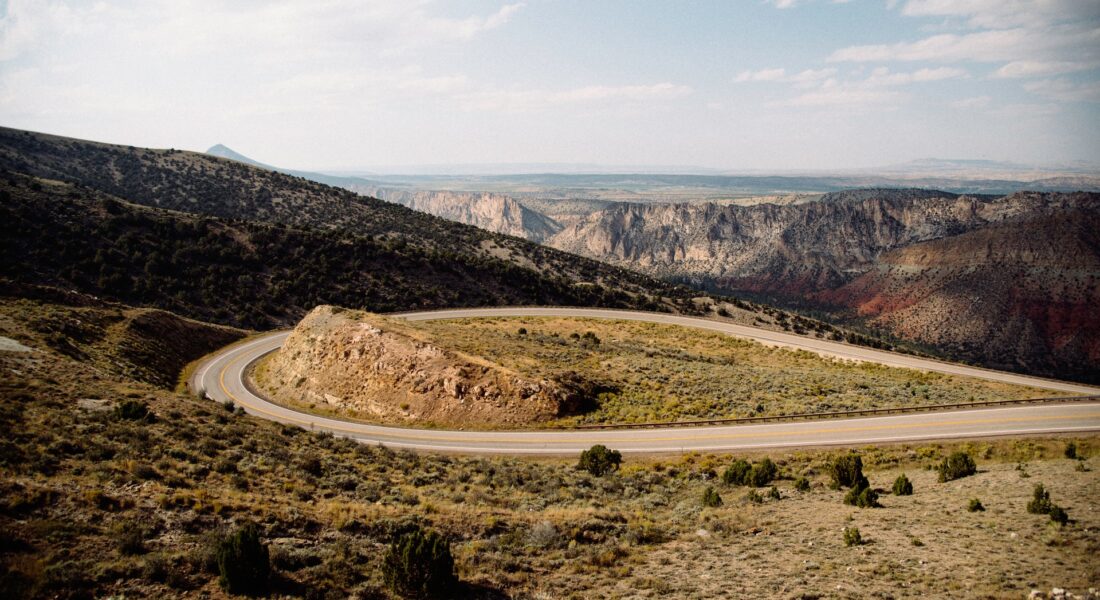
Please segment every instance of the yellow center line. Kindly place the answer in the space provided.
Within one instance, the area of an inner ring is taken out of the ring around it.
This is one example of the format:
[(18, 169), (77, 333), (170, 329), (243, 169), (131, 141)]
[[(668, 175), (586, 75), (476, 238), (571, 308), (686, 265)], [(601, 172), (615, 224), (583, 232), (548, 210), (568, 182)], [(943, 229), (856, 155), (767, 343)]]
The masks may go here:
[[(787, 436), (807, 436), (832, 433), (852, 433), (923, 428), (942, 428), (962, 425), (997, 424), (1071, 419), (1076, 420), (1100, 417), (1100, 411), (1073, 415), (960, 419), (931, 423), (913, 423), (878, 425), (855, 427), (830, 427), (811, 429), (761, 432), (706, 434), (670, 437), (650, 437), (642, 436), (630, 441), (653, 442), (665, 442), (744, 439), (749, 438), (771, 438)], [(409, 429), (397, 429), (392, 434), (380, 431), (371, 431), (328, 425), (320, 425), (327, 430), (357, 435), (371, 435), (408, 440), (443, 442), (532, 444), (563, 444), (592, 442), (595, 435), (581, 438), (565, 438), (566, 433), (549, 432), (534, 430), (528, 433), (540, 435), (543, 439), (524, 439), (512, 436), (523, 435), (529, 432), (503, 432), (497, 437), (479, 437), (412, 434)], [(225, 385), (225, 375), (230, 368), (248, 355), (242, 354), (227, 363), (219, 373), (219, 384), (223, 392), (236, 403), (255, 411), (283, 421), (311, 427), (318, 426), (315, 421), (272, 412), (264, 407), (242, 402)], [(290, 409), (284, 409), (296, 415), (307, 415)], [(380, 426), (363, 425), (367, 427), (386, 427)]]

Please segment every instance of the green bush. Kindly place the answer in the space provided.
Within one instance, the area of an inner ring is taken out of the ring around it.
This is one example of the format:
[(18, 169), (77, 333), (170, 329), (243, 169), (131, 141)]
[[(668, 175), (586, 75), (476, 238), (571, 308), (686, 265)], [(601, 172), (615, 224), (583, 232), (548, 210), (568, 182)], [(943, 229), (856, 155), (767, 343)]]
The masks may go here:
[(749, 501), (756, 504), (764, 503), (764, 497), (758, 493), (754, 488), (747, 493), (746, 498)]
[(811, 486), (809, 480), (805, 477), (799, 477), (795, 482), (794, 486), (797, 491), (804, 492), (809, 491)]
[(830, 466), (829, 469), (835, 487), (861, 488), (867, 486), (867, 481), (862, 472), (862, 461), (860, 456), (855, 453), (851, 453), (837, 457)]
[(1068, 521), (1068, 515), (1064, 509), (1056, 505), (1051, 502), (1049, 493), (1042, 484), (1037, 484), (1033, 491), (1033, 498), (1027, 503), (1027, 512), (1034, 514), (1045, 514), (1049, 515), (1052, 521), (1064, 526)]
[(781, 500), (781, 494), (776, 486), (772, 486), (768, 493), (768, 498), (775, 500)]
[(456, 582), (454, 571), (454, 563), (449, 544), (443, 537), (433, 531), (424, 531), (418, 527), (400, 536), (393, 541), (383, 559), (383, 576), (385, 583), (393, 592), (406, 597), (441, 597), (454, 592), (453, 588)]
[(715, 508), (721, 506), (723, 503), (722, 499), (718, 492), (713, 487), (709, 486), (704, 490), (702, 497), (702, 502), (705, 507)]
[(750, 475), (750, 483), (755, 487), (762, 487), (772, 482), (776, 475), (778, 470), (775, 464), (768, 458), (764, 458), (761, 462), (753, 466)]
[(755, 487), (764, 487), (773, 481), (778, 473), (778, 469), (774, 462), (765, 457), (761, 462), (751, 466), (747, 461), (739, 459), (730, 465), (722, 475), (723, 482), (730, 485), (751, 485)]
[(1070, 441), (1065, 444), (1064, 454), (1066, 458), (1073, 459), (1077, 459), (1077, 447), (1074, 441)]
[(622, 461), (622, 457), (620, 452), (608, 449), (607, 447), (598, 444), (593, 446), (588, 450), (582, 452), (577, 467), (579, 469), (585, 470), (595, 476), (601, 476), (612, 471), (618, 470)]
[(864, 487), (857, 487), (851, 488), (844, 498), (844, 503), (850, 505), (862, 508), (871, 508), (880, 506), (878, 502), (878, 493), (868, 485)]
[(937, 468), (939, 475), (939, 482), (945, 482), (950, 481), (975, 474), (977, 470), (974, 460), (967, 454), (961, 451), (956, 451), (946, 458), (943, 461)]
[(898, 496), (909, 495), (913, 495), (913, 487), (912, 483), (905, 474), (901, 474), (894, 482), (892, 490), (894, 495)]
[(729, 485), (742, 485), (747, 481), (751, 466), (748, 462), (742, 459), (738, 459), (725, 470), (722, 476), (723, 482)]
[(246, 523), (238, 529), (224, 536), (218, 543), (215, 554), (215, 558), (219, 575), (219, 585), (228, 592), (235, 594), (258, 595), (266, 591), (271, 570), (269, 551), (260, 538), (260, 528), (254, 523)]
[(1069, 519), (1068, 515), (1064, 509), (1056, 505), (1052, 505), (1049, 514), (1052, 521), (1061, 525), (1067, 524)]
[(843, 531), (843, 538), (845, 545), (849, 547), (853, 546), (862, 545), (864, 541), (858, 528), (854, 527), (849, 528), (847, 526)]
[(1044, 486), (1040, 483), (1035, 485), (1033, 492), (1033, 498), (1027, 503), (1027, 512), (1033, 514), (1049, 514), (1052, 507), (1050, 499), (1049, 492), (1045, 490)]
[(967, 510), (970, 512), (984, 512), (985, 508), (979, 499), (975, 498), (969, 501)]

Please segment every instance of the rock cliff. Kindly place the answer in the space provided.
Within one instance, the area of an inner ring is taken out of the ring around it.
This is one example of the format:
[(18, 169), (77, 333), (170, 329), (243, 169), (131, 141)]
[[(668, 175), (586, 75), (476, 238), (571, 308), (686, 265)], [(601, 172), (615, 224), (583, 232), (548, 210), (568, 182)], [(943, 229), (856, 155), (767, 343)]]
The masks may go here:
[(450, 426), (519, 424), (544, 421), (580, 411), (587, 403), (583, 383), (568, 379), (560, 381), (526, 379), (487, 360), (439, 347), (399, 321), (375, 315), (323, 305), (310, 312), (291, 333), (283, 347), (260, 370), (257, 379), (261, 387), (276, 398), (300, 403), (325, 405), (381, 421), (430, 423)]

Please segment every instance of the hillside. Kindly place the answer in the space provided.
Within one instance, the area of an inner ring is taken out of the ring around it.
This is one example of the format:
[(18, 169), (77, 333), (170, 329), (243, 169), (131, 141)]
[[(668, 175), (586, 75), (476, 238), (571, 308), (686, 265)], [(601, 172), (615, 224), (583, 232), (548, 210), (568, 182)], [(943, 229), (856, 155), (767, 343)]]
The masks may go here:
[[(714, 204), (618, 205), (596, 213), (546, 241), (552, 246), (658, 276), (728, 293), (744, 293), (802, 309), (826, 311), (839, 318), (879, 317), (868, 322), (904, 339), (927, 343), (964, 360), (1061, 377), (1095, 378), (1100, 366), (1095, 350), (1100, 317), (1091, 307), (1096, 305), (1099, 248), (1089, 228), (1100, 211), (1100, 193), (1019, 193), (1004, 197), (966, 196), (923, 190), (855, 190), (824, 195), (818, 202), (795, 205), (721, 206)], [(926, 248), (940, 258), (935, 270), (893, 266), (909, 248), (914, 255)], [(918, 296), (923, 304), (884, 316), (868, 299), (879, 294), (907, 299), (907, 307)], [(1065, 314), (1073, 316), (1070, 336), (1064, 330)], [(1027, 281), (1025, 293), (1016, 289), (1015, 280)], [(985, 252), (982, 240), (999, 250)], [(975, 259), (986, 266), (976, 270)], [(1020, 302), (1003, 301), (1015, 295)]]
[[(433, 307), (525, 304), (629, 306), (687, 306), (687, 295), (666, 284), (645, 288), (646, 278), (610, 268), (577, 263), (608, 284), (581, 284), (489, 256), (434, 249), (428, 244), (413, 244), (383, 236), (356, 236), (249, 221), (215, 218), (134, 205), (91, 189), (10, 174), (0, 179), (0, 217), (10, 229), (0, 242), (5, 259), (0, 265), (0, 276), (14, 282), (47, 285), (84, 292), (134, 305), (163, 308), (188, 316), (251, 329), (268, 329), (291, 325), (315, 305), (333, 303), (382, 312)], [(669, 294), (671, 304), (644, 291)]]
[(820, 301), (851, 308), (874, 325), (963, 356), (972, 356), (994, 368), (1052, 373), (1075, 379), (1092, 379), (1100, 362), (1100, 320), (1096, 308), (1100, 303), (1100, 210), (1074, 209), (1022, 220), (1013, 219), (959, 235), (915, 244), (884, 253), (869, 271), (837, 289), (823, 291), (815, 296)]
[[(358, 443), (268, 422), (216, 404), (133, 380), (121, 371), (96, 371), (90, 362), (52, 349), (57, 342), (93, 349), (62, 331), (54, 342), (33, 323), (49, 315), (74, 313), (80, 321), (128, 313), (128, 307), (87, 306), (95, 300), (56, 293), (80, 304), (0, 299), (0, 338), (17, 341), (26, 351), (0, 350), (0, 429), (7, 434), (0, 439), (0, 598), (229, 597), (218, 585), (218, 543), (246, 522), (256, 523), (270, 558), (269, 592), (274, 597), (396, 599), (385, 587), (385, 552), (395, 538), (417, 526), (439, 532), (450, 546), (459, 582), (451, 598), (724, 597), (731, 593), (729, 579), (713, 577), (737, 564), (736, 594), (748, 597), (896, 597), (900, 589), (917, 596), (1023, 597), (1031, 589), (1067, 588), (1079, 594), (1096, 585), (1096, 469), (1100, 468), (1096, 436), (1075, 438), (1076, 461), (1064, 458), (1065, 440), (1008, 440), (861, 448), (864, 471), (884, 508), (859, 509), (842, 503), (846, 491), (830, 489), (829, 463), (845, 450), (775, 450), (765, 453), (628, 458), (619, 471), (598, 478), (576, 467), (576, 458), (539, 460), (418, 454)], [(722, 483), (719, 477), (738, 458), (760, 463), (767, 456), (778, 466), (774, 492)], [(977, 475), (940, 484), (932, 467), (954, 450), (967, 451), (980, 465)], [(1042, 483), (1072, 520), (1064, 527), (1024, 510), (1036, 483)], [(907, 473), (915, 488), (912, 496), (890, 496), (888, 489), (900, 473)], [(856, 526), (869, 543), (846, 548), (841, 531)], [(701, 499), (707, 487), (720, 493), (721, 506), (705, 507)], [(967, 501), (979, 497), (987, 512), (966, 512)]]
[(571, 283), (601, 284), (625, 292), (687, 296), (687, 291), (646, 277), (517, 239), (442, 219), (384, 201), (244, 163), (198, 153), (117, 146), (16, 130), (0, 127), (0, 172), (14, 172), (94, 190), (133, 204), (223, 219), (266, 223), (291, 228), (333, 232), (328, 238), (367, 238), (413, 249), (415, 253), (451, 256), (462, 262), (483, 263), (487, 269), (506, 270), (517, 268), (528, 274), (520, 279), (545, 281), (548, 286), (561, 277)]

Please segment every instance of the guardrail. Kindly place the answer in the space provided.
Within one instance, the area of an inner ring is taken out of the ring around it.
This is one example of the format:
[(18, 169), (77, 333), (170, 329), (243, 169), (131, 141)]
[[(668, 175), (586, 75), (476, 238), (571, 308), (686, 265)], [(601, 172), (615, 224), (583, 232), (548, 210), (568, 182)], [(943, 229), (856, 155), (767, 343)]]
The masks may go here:
[(1001, 400), (963, 403), (928, 405), (829, 412), (807, 413), (750, 417), (668, 422), (656, 422), (613, 424), (576, 425), (569, 429), (581, 430), (616, 429), (634, 429), (738, 424), (852, 417), (874, 415), (892, 414), (999, 406), (1063, 402), (1072, 402), (1100, 400), (1100, 395), (1084, 396), (1052, 397), (1011, 400)]

